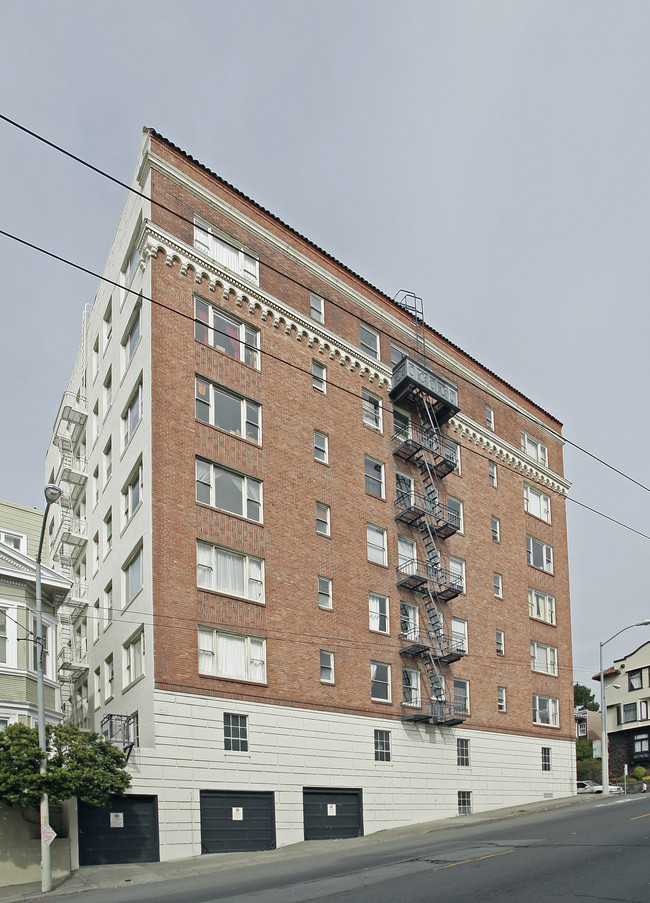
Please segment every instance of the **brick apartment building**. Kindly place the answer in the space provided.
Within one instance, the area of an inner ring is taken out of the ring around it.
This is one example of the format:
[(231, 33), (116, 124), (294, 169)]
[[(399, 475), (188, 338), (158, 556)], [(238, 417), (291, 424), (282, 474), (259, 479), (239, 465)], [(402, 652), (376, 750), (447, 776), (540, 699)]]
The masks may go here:
[[(419, 299), (405, 293), (391, 299), (154, 131), (146, 129), (133, 187), (127, 200), (94, 304), (84, 321), (81, 347), (56, 419), (45, 476), (66, 486), (65, 506), (54, 511), (51, 532), (55, 558), (74, 578), (73, 602), (62, 612), (62, 660), (67, 716), (130, 747), (133, 784), (128, 799), (115, 804), (124, 814), (125, 832), (107, 831), (105, 813), (79, 811), (104, 848), (81, 851), (82, 863), (131, 856), (172, 858), (222, 850), (270, 847), (321, 836), (340, 837), (575, 792), (575, 766), (569, 594), (561, 423), (424, 323)], [(137, 852), (132, 838), (120, 852), (115, 836), (126, 837), (131, 805), (152, 844)]]

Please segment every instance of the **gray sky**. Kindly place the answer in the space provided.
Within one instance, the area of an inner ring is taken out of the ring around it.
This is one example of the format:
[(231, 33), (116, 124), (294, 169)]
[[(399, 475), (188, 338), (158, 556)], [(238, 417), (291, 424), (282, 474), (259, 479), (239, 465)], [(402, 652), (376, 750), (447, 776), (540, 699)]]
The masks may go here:
[[(427, 322), (564, 422), (564, 436), (649, 486), (650, 422), (647, 412), (650, 161), (650, 5), (644, 0), (401, 0), (238, 0), (87, 3), (3, 0), (0, 39), (0, 112), (128, 183), (132, 175), (144, 125), (153, 127), (390, 295), (405, 287), (424, 297)], [(94, 298), (97, 281), (1, 236), (0, 420), (6, 427), (0, 449), (0, 498), (41, 507), (45, 448), (81, 334), (82, 311)], [(0, 228), (101, 273), (126, 192), (0, 121)], [(598, 644), (626, 625), (650, 616), (647, 568), (649, 541), (568, 502), (575, 678), (587, 684), (598, 666)], [(648, 494), (568, 445), (564, 463), (575, 499), (648, 534)], [(606, 646), (608, 662), (650, 639), (650, 628), (638, 628)]]

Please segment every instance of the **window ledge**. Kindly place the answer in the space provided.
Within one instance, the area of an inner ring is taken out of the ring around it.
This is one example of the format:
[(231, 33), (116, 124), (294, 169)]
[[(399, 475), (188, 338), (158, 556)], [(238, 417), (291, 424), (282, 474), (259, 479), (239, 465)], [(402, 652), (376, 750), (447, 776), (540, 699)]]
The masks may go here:
[(125, 693), (146, 677), (144, 672), (137, 677), (122, 689), (122, 693)]

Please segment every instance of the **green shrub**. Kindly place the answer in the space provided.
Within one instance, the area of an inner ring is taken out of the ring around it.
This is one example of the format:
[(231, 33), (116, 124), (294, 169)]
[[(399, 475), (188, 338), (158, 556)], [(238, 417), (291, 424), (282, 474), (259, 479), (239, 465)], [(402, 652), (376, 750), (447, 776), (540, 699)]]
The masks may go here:
[(635, 767), (631, 773), (631, 777), (636, 781), (642, 781), (646, 774), (646, 768), (640, 765)]

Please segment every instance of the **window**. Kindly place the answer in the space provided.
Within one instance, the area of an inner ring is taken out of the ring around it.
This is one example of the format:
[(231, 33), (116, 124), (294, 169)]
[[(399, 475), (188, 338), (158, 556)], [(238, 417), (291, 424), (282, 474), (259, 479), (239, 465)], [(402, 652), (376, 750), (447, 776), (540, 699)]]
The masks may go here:
[(463, 503), (459, 500), (448, 495), (447, 500), (447, 506), (449, 514), (449, 520), (452, 525), (457, 527), (459, 533), (464, 533)]
[(371, 699), (390, 702), (391, 698), (390, 675), (391, 677), (391, 665), (377, 662), (371, 662)]
[(379, 360), (380, 356), (379, 349), (379, 336), (369, 327), (362, 323), (360, 325), (360, 348), (370, 357)]
[(419, 619), (417, 606), (401, 601), (400, 604), (400, 635), (404, 638), (410, 640), (416, 640), (419, 635)]
[(409, 416), (404, 412), (394, 409), (393, 412), (393, 426), (394, 438), (402, 442), (411, 437), (411, 422)]
[(93, 538), (92, 543), (92, 566), (93, 576), (98, 571), (99, 565), (99, 533), (96, 533)]
[(507, 709), (506, 706), (506, 688), (501, 686), (497, 687), (497, 704), (498, 712), (505, 713)]
[(584, 720), (578, 723), (578, 728), (577, 735), (580, 737), (587, 737), (587, 724)]
[(12, 532), (4, 530), (0, 530), (0, 541), (11, 548), (24, 554), (27, 554), (27, 538), (26, 534)]
[(334, 655), (331, 651), (320, 650), (320, 680), (324, 683), (334, 683)]
[(92, 377), (93, 383), (97, 376), (99, 369), (99, 336), (97, 336), (93, 344), (92, 349), (91, 367)]
[(129, 720), (129, 738), (136, 748), (140, 747), (139, 717), (139, 715), (137, 711), (130, 715)]
[(414, 500), (414, 482), (412, 478), (404, 474), (396, 472), (396, 501), (401, 508), (405, 509), (411, 506)]
[(112, 474), (112, 440), (110, 436), (103, 452), (103, 471), (104, 487), (107, 484)]
[(102, 632), (102, 614), (100, 606), (100, 600), (98, 599), (94, 602), (93, 609), (93, 617), (92, 621), (93, 625), (93, 641), (96, 642), (99, 638)]
[(114, 664), (113, 655), (111, 654), (105, 661), (104, 678), (105, 676), (105, 702), (108, 702), (114, 696)]
[(528, 564), (534, 567), (545, 571), (548, 573), (553, 573), (553, 551), (551, 546), (528, 535), (526, 540)]
[(495, 572), (493, 576), (493, 586), (494, 596), (497, 598), (503, 598), (503, 588), (502, 575)]
[(123, 448), (126, 448), (130, 442), (137, 427), (142, 417), (143, 409), (143, 392), (142, 383), (139, 384), (129, 402), (126, 409), (122, 415), (122, 420)]
[(497, 628), (496, 633), (496, 649), (497, 655), (505, 656), (505, 635), (503, 630)]
[(452, 583), (456, 583), (460, 588), (462, 592), (466, 592), (465, 573), (465, 561), (450, 555), (449, 562), (449, 569), (452, 580)]
[(264, 602), (264, 581), (263, 560), (217, 547), (197, 540), (197, 586), (228, 594), (239, 596), (255, 602)]
[(325, 464), (328, 464), (328, 436), (321, 432), (314, 430), (314, 454), (315, 460)]
[(384, 498), (384, 465), (381, 463), (365, 455), (364, 463), (365, 471), (365, 486), (366, 492), (379, 498)]
[(542, 771), (551, 771), (551, 748), (547, 747), (541, 747), (541, 767)]
[(260, 405), (224, 390), (197, 376), (196, 381), (196, 418), (201, 421), (213, 425), (234, 435), (248, 439), (258, 444), (261, 444), (261, 409)]
[(495, 427), (495, 422), (494, 411), (492, 407), (486, 404), (486, 427), (493, 431), (494, 431)]
[(324, 299), (312, 292), (310, 295), (310, 317), (320, 323), (324, 323)]
[(551, 624), (555, 624), (555, 598), (552, 596), (533, 589), (529, 589), (529, 613), (531, 618), (544, 621)]
[(99, 466), (98, 464), (93, 471), (92, 482), (92, 496), (93, 510), (99, 502), (100, 489)]
[(642, 689), (642, 669), (632, 671), (628, 672), (628, 690), (630, 691)]
[(330, 536), (330, 509), (327, 505), (317, 502), (316, 505), (316, 532), (322, 535)]
[(382, 408), (380, 398), (372, 394), (364, 388), (362, 392), (363, 423), (371, 428), (382, 431)]
[(123, 369), (126, 370), (130, 362), (134, 355), (140, 340), (141, 334), (140, 306), (138, 304), (132, 317), (122, 342)]
[(557, 698), (552, 698), (533, 694), (532, 700), (533, 706), (533, 723), (559, 727), (559, 703)]
[(524, 503), (526, 512), (550, 524), (550, 497), (543, 493), (526, 484), (524, 486)]
[(258, 522), (262, 522), (262, 482), (251, 477), (233, 472), (197, 457), (196, 462), (196, 497), (197, 501)]
[(458, 815), (471, 815), (472, 809), (472, 802), (471, 800), (472, 796), (471, 791), (457, 791), (458, 809)]
[(497, 465), (493, 462), (488, 462), (488, 468), (489, 482), (492, 487), (497, 487)]
[(649, 714), (649, 708), (650, 700), (640, 700), (638, 705), (639, 705), (638, 721), (648, 720)]
[(375, 631), (385, 633), (389, 633), (388, 597), (374, 593), (369, 593), (369, 629)]
[(407, 706), (421, 706), (420, 685), (420, 675), (419, 670), (403, 669), (402, 674), (403, 704)]
[(124, 285), (128, 288), (133, 280), (140, 261), (140, 253), (137, 244), (137, 236), (140, 230), (140, 221), (134, 232), (133, 242), (126, 257), (122, 267), (122, 272), (124, 276)]
[(454, 692), (454, 709), (456, 713), (465, 714), (469, 714), (469, 683), (467, 680), (455, 678), (453, 682)]
[(452, 634), (452, 642), (455, 649), (466, 653), (468, 649), (468, 638), (467, 621), (453, 616), (451, 620)]
[(375, 761), (390, 762), (391, 760), (390, 735), (390, 731), (380, 730), (374, 730), (374, 755)]
[(143, 466), (141, 461), (136, 468), (122, 492), (123, 500), (123, 523), (126, 524), (130, 521), (142, 501), (143, 495)]
[(633, 738), (633, 751), (635, 756), (640, 756), (644, 755), (647, 757), (650, 750), (650, 734), (646, 733), (636, 733)]
[(109, 301), (103, 317), (103, 333), (104, 350), (105, 350), (112, 336), (112, 297)]
[(95, 709), (100, 708), (102, 701), (101, 672), (101, 667), (97, 667), (94, 672), (94, 679), (93, 683), (94, 687), (94, 701)]
[(266, 642), (263, 638), (219, 632), (210, 628), (200, 627), (198, 632), (199, 648), (199, 672), (203, 674), (260, 683), (266, 682)]
[(140, 547), (123, 568), (125, 592), (124, 595), (124, 604), (126, 608), (142, 588), (143, 584), (143, 560), (142, 547)]
[(113, 526), (112, 509), (110, 509), (104, 519), (104, 558), (109, 553), (112, 547)]
[(6, 664), (8, 659), (7, 652), (7, 613), (5, 609), (0, 608), (0, 663)]
[(313, 360), (312, 365), (312, 384), (314, 388), (326, 394), (326, 370), (325, 366)]
[(412, 574), (416, 573), (417, 567), (417, 557), (416, 544), (414, 541), (398, 535), (398, 568), (401, 573), (406, 574)]
[(228, 269), (254, 284), (259, 284), (259, 261), (250, 253), (221, 237), (211, 225), (197, 217), (194, 226), (194, 246), (198, 250), (214, 259), (221, 266)]
[(144, 634), (142, 628), (124, 645), (124, 690), (144, 674)]
[(500, 524), (499, 519), (493, 516), (491, 519), (491, 530), (492, 540), (497, 543), (500, 542)]
[(196, 297), (195, 300), (195, 338), (210, 345), (231, 358), (242, 362), (254, 368), (259, 369), (260, 361), (259, 349), (260, 339), (259, 331), (245, 323), (228, 316), (218, 309)]
[(369, 561), (382, 565), (387, 565), (387, 537), (386, 530), (371, 524), (367, 524), (367, 557)]
[(320, 608), (331, 609), (333, 608), (332, 595), (332, 581), (330, 578), (319, 576), (318, 579), (318, 603)]
[(637, 709), (636, 702), (631, 703), (626, 703), (623, 707), (623, 723), (633, 722), (637, 720)]
[(531, 670), (538, 671), (546, 674), (557, 675), (557, 648), (542, 644), (535, 641), (531, 641)]
[(91, 427), (92, 441), (94, 445), (98, 437), (99, 433), (99, 401), (96, 401), (92, 411), (91, 418)]
[(470, 763), (470, 743), (469, 739), (457, 738), (457, 765), (461, 767), (469, 767)]
[(391, 343), (390, 350), (391, 360), (391, 364), (393, 368), (399, 364), (401, 360), (408, 356), (403, 350), (396, 346)]
[(224, 713), (224, 749), (227, 751), (248, 752), (248, 747), (247, 716)]
[(544, 466), (548, 466), (548, 452), (546, 446), (523, 431), (521, 433), (521, 448), (524, 453), (531, 458)]
[(113, 618), (113, 596), (112, 581), (105, 587), (104, 594), (104, 602), (105, 620), (104, 629), (107, 629), (111, 623)]

